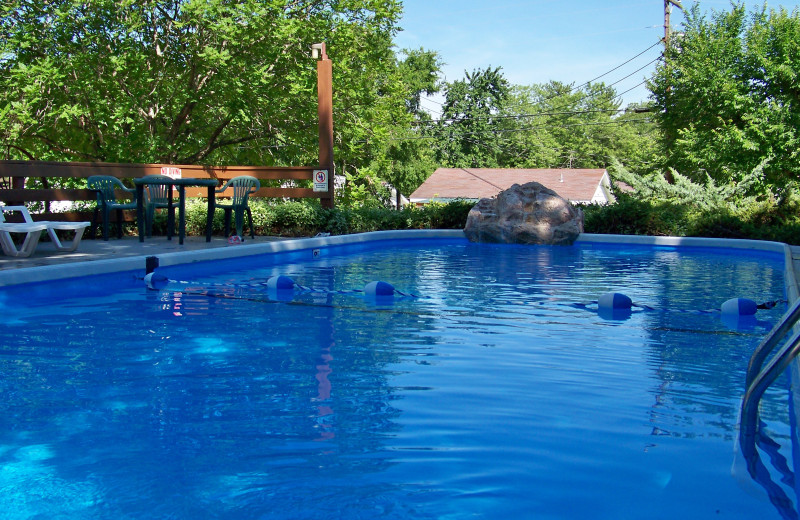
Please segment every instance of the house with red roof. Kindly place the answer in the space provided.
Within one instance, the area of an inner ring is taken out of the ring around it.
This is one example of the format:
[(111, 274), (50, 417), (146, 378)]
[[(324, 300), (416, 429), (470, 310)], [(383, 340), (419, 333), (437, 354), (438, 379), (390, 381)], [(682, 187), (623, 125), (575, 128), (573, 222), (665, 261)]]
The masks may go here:
[(605, 169), (521, 169), (499, 168), (439, 168), (409, 197), (411, 204), (422, 205), (434, 201), (445, 202), (456, 199), (475, 200), (493, 197), (514, 184), (523, 184), (535, 181), (554, 191), (564, 198), (574, 203), (609, 203), (615, 200), (611, 190), (609, 175)]

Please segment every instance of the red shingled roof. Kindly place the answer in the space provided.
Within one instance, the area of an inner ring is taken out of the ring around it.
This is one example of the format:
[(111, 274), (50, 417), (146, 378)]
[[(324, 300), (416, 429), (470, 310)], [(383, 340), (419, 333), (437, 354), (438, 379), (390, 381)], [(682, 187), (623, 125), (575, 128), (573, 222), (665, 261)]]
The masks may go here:
[(556, 192), (562, 197), (575, 202), (586, 202), (591, 201), (606, 173), (606, 169), (515, 169), (467, 168), (439, 168), (409, 197), (412, 202), (436, 199), (471, 199), (490, 198), (515, 184), (523, 184), (534, 181), (540, 183)]

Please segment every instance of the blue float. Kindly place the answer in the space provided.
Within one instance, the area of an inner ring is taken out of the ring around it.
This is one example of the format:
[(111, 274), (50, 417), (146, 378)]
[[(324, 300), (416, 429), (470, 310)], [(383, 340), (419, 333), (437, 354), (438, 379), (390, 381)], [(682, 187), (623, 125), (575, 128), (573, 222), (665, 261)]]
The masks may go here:
[(279, 275), (268, 278), (267, 283), (267, 287), (268, 289), (284, 291), (294, 289), (295, 285), (294, 280), (286, 276), (282, 275)]
[(619, 293), (607, 293), (600, 296), (598, 300), (598, 310), (610, 310), (614, 311), (631, 309), (632, 305), (632, 300), (627, 295)]
[(367, 284), (364, 288), (364, 292), (367, 296), (376, 297), (384, 297), (394, 296), (395, 292), (395, 288), (390, 284), (386, 282), (380, 281), (374, 281)]
[(744, 298), (734, 298), (726, 301), (722, 304), (720, 309), (723, 316), (727, 315), (730, 316), (752, 316), (756, 314), (758, 307), (757, 303), (752, 300)]
[(169, 282), (168, 278), (153, 271), (145, 275), (143, 279), (145, 283), (147, 288), (153, 290), (159, 290), (165, 287)]

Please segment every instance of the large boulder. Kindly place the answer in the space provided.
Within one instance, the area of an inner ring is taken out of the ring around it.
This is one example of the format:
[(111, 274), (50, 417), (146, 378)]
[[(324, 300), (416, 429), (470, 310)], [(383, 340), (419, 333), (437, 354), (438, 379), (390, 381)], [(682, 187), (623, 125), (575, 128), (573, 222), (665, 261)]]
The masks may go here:
[(491, 199), (481, 199), (469, 213), (464, 233), (470, 241), (477, 242), (571, 245), (583, 231), (584, 223), (583, 213), (553, 191), (537, 182), (532, 182), (522, 185), (516, 184)]

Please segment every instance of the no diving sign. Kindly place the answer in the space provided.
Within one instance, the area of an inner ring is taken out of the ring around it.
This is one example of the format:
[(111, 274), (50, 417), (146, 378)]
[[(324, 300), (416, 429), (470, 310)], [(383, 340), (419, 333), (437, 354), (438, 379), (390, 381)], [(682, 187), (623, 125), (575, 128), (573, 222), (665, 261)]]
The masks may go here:
[(313, 190), (315, 192), (328, 192), (328, 170), (313, 170), (313, 183), (314, 181)]
[(179, 179), (182, 175), (181, 168), (175, 167), (161, 167), (161, 174), (175, 179)]

